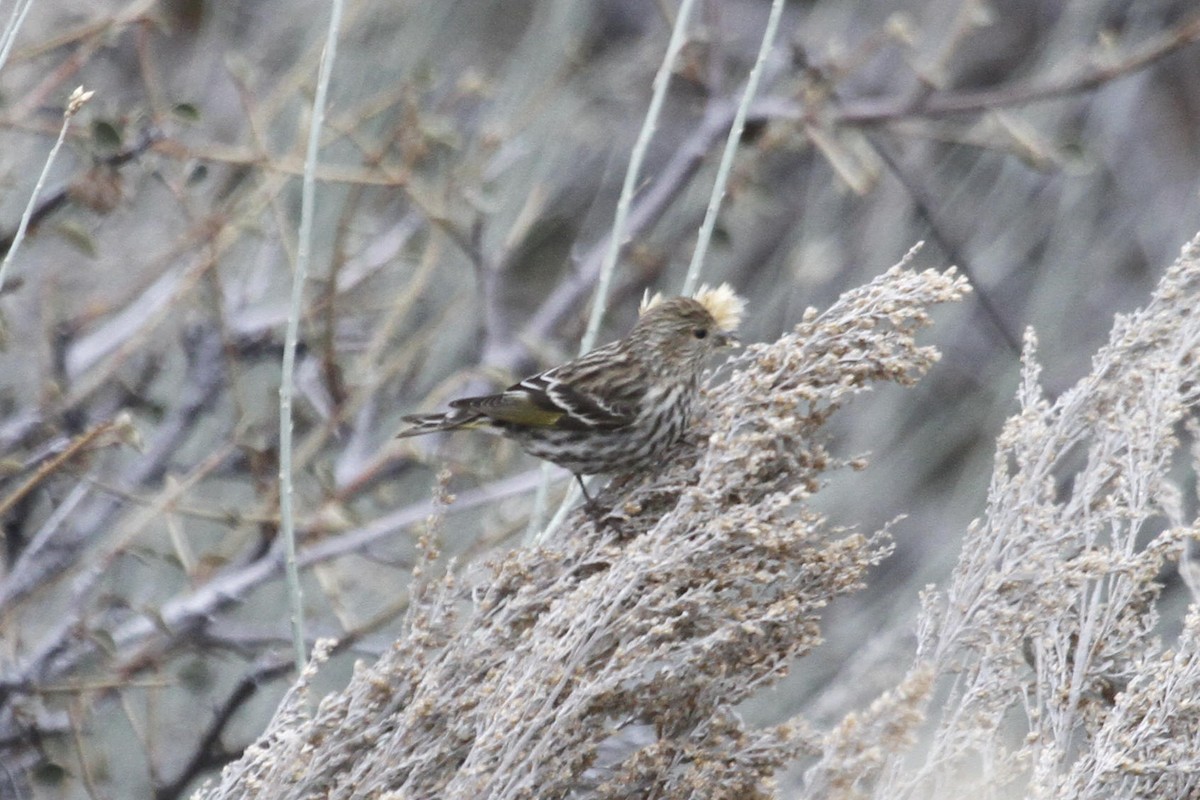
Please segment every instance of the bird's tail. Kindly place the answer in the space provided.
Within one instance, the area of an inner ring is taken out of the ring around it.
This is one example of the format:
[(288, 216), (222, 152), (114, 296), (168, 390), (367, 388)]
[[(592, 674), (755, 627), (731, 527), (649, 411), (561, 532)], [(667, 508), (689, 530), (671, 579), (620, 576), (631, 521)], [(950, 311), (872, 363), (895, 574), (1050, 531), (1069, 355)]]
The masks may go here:
[(484, 420), (480, 415), (459, 410), (449, 412), (403, 416), (402, 420), (410, 425), (397, 434), (397, 438), (403, 438), (443, 431), (474, 428), (486, 424)]

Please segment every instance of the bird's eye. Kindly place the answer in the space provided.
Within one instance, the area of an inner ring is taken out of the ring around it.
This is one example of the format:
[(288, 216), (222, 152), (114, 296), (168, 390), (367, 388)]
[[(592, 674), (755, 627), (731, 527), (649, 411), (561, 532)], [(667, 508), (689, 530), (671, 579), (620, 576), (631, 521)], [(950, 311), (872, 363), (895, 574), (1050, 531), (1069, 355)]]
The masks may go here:
[(708, 333), (707, 329), (703, 328), (697, 328), (693, 330), (693, 336), (697, 339), (705, 339)]

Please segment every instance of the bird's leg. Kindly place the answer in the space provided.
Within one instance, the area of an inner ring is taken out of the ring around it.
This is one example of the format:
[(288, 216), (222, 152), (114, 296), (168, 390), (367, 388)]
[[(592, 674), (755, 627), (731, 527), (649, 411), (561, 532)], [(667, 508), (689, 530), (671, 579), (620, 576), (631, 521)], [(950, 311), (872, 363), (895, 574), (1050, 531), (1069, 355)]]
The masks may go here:
[(595, 511), (595, 501), (588, 493), (581, 474), (573, 473), (574, 476), (585, 499), (585, 506), (590, 511)]
[(594, 501), (588, 493), (582, 475), (577, 473), (572, 473), (588, 505), (591, 505)]

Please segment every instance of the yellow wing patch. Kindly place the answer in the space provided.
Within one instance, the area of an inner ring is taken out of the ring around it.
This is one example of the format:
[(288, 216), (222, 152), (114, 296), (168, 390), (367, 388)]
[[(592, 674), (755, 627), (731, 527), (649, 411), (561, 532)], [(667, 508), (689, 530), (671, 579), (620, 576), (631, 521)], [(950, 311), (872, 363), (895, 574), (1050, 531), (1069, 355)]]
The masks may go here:
[(532, 405), (526, 405), (522, 407), (502, 408), (490, 408), (486, 411), (486, 415), (496, 420), (527, 426), (538, 427), (553, 427), (563, 415), (561, 412), (553, 412), (540, 409)]
[(455, 402), (452, 406), (479, 413), (493, 420), (531, 427), (552, 427), (565, 415), (563, 411), (551, 410), (538, 406), (523, 392), (506, 392), (501, 394)]

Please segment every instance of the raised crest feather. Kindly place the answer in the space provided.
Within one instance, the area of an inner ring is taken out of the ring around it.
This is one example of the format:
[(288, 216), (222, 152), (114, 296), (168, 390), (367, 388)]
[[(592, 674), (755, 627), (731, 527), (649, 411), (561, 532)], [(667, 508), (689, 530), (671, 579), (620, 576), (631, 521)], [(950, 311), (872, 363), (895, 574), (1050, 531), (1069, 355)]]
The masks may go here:
[[(736, 331), (740, 323), (746, 303), (745, 299), (738, 295), (730, 284), (723, 283), (714, 289), (705, 284), (692, 297), (703, 306), (713, 318), (722, 331), (729, 333)], [(640, 314), (662, 302), (665, 298), (661, 292), (651, 295), (647, 289), (639, 309)]]

